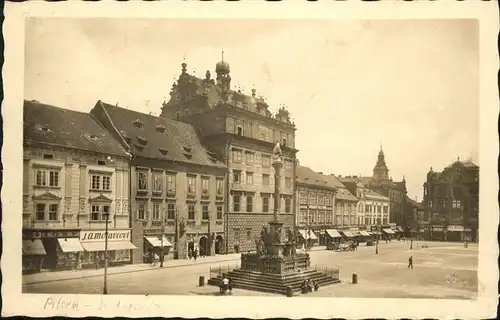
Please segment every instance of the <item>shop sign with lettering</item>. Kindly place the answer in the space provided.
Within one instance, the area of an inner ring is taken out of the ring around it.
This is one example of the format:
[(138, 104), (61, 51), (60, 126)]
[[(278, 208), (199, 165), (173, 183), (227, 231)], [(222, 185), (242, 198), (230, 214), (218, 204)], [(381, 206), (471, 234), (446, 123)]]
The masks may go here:
[[(89, 230), (85, 231), (80, 231), (80, 242), (100, 242), (105, 240), (105, 230)], [(131, 237), (131, 230), (108, 230), (108, 241), (130, 241)]]

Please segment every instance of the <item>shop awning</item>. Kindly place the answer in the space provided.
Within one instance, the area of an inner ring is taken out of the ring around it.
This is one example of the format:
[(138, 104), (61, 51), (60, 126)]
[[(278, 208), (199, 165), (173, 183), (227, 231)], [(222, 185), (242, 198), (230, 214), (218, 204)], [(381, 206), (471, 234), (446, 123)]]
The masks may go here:
[[(158, 236), (150, 236), (146, 237), (147, 236), (143, 237), (154, 247), (162, 247), (162, 245), (161, 238)], [(167, 239), (164, 235), (163, 237), (163, 247), (172, 247), (172, 245)]]
[(390, 234), (395, 234), (393, 230), (391, 229), (385, 228), (387, 229), (382, 229), (385, 233)]
[(67, 252), (83, 252), (84, 250), (78, 238), (58, 238), (58, 242), (60, 246), (62, 251), (66, 253)]
[(43, 243), (40, 239), (31, 239), (27, 240), (22, 240), (22, 251), (23, 255), (46, 255), (46, 252)]
[(370, 233), (369, 233), (366, 231), (360, 231), (360, 235), (363, 236), (371, 236)]
[(351, 233), (353, 232), (347, 231), (342, 231), (342, 232), (345, 236), (349, 238), (353, 238), (355, 236)]
[(400, 232), (404, 232), (403, 228), (399, 226), (397, 226), (396, 229)]
[[(128, 241), (108, 241), (108, 247), (107, 249), (111, 251), (120, 250), (136, 249), (137, 247), (130, 242)], [(82, 242), (81, 244), (85, 251), (95, 252), (98, 251), (105, 251), (105, 242), (87, 242), (89, 243)]]
[(309, 230), (310, 231), (304, 230), (299, 230), (300, 235), (306, 240), (310, 239), (315, 240), (317, 240), (317, 238), (313, 231)]
[(326, 231), (328, 235), (332, 238), (340, 238), (342, 237), (338, 231), (334, 229), (327, 229)]

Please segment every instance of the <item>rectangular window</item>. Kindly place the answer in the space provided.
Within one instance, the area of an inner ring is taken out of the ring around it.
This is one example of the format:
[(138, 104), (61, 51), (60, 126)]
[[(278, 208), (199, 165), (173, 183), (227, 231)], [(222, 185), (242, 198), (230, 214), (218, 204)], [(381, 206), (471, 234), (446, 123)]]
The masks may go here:
[(377, 207), (377, 213), (381, 213), (381, 207), (379, 204)]
[(196, 177), (192, 176), (188, 176), (188, 193), (191, 194), (195, 194), (196, 192)]
[(317, 196), (313, 195), (311, 195), (309, 199), (309, 202), (310, 204), (315, 206), (316, 204), (317, 206)]
[(39, 186), (47, 186), (47, 171), (45, 170), (36, 170), (36, 185)]
[(222, 220), (223, 218), (223, 207), (222, 205), (218, 205), (217, 208), (217, 220)]
[(285, 179), (285, 186), (287, 189), (291, 189), (292, 185), (291, 180), (291, 178), (287, 177)]
[(36, 219), (37, 221), (41, 221), (45, 220), (45, 211), (46, 205), (44, 204), (36, 204)]
[(388, 206), (384, 206), (383, 209), (383, 213), (387, 214), (388, 212)]
[(325, 204), (325, 200), (324, 196), (319, 196), (318, 201), (320, 206), (324, 206)]
[(36, 170), (36, 180), (35, 182), (37, 186), (43, 186), (58, 187), (59, 185), (59, 171), (53, 170), (40, 169)]
[(247, 229), (246, 235), (246, 239), (247, 241), (251, 241), (252, 239), (252, 231), (251, 229)]
[(224, 189), (223, 186), (223, 180), (219, 179), (216, 180), (217, 188), (217, 196), (223, 196)]
[(235, 242), (239, 242), (240, 240), (240, 230), (238, 229), (233, 229), (234, 231)]
[(59, 184), (59, 172), (57, 171), (49, 171), (49, 185), (52, 186), (58, 186)]
[(209, 179), (207, 178), (202, 178), (202, 192), (204, 195), (208, 195), (209, 193)]
[(138, 189), (141, 190), (147, 190), (147, 173), (145, 172), (138, 172)]
[(262, 208), (263, 212), (267, 213), (268, 211), (269, 213), (269, 197), (267, 196), (263, 196), (262, 199)]
[(144, 203), (140, 203), (138, 207), (138, 220), (145, 220), (146, 212), (146, 205)]
[(241, 171), (235, 170), (233, 170), (233, 182), (236, 183), (241, 183)]
[(249, 212), (253, 212), (253, 196), (250, 196), (250, 195), (246, 197), (246, 211)]
[[(285, 213), (290, 213), (291, 211), (291, 207), (292, 199), (287, 197), (286, 199), (285, 197)], [(323, 214), (324, 216), (324, 213)]]
[(92, 205), (91, 208), (91, 216), (90, 220), (93, 221), (99, 221), (101, 220), (101, 216), (100, 207), (99, 205)]
[(305, 192), (301, 192), (299, 196), (300, 205), (301, 204), (307, 204), (307, 194)]
[(92, 179), (91, 185), (91, 189), (96, 190), (100, 190), (101, 186), (101, 176), (97, 175), (92, 175), (91, 179)]
[(167, 177), (167, 192), (175, 194), (176, 190), (176, 176), (172, 174), (168, 174)]
[(161, 220), (160, 219), (160, 205), (157, 203), (153, 203), (153, 207), (152, 220), (157, 221)]
[(49, 207), (49, 220), (52, 221), (57, 221), (58, 219), (57, 220), (58, 205), (56, 204), (50, 204)]
[(285, 160), (285, 169), (288, 170), (292, 170), (293, 165), (292, 164), (293, 162), (289, 160)]
[(255, 158), (255, 154), (250, 152), (246, 152), (245, 155), (246, 159), (246, 163), (249, 165), (253, 165), (254, 163)]
[(168, 203), (167, 206), (167, 219), (170, 220), (174, 220), (175, 218), (175, 204), (171, 203)]
[(209, 209), (208, 205), (203, 205), (202, 208), (202, 220), (209, 220)]
[(193, 205), (188, 205), (188, 220), (195, 220), (195, 206)]
[(102, 188), (102, 190), (108, 191), (111, 190), (111, 177), (109, 176), (103, 176), (102, 179), (103, 183)]
[(271, 161), (271, 157), (268, 155), (262, 155), (262, 166), (268, 168), (270, 167)]
[(246, 184), (251, 185), (253, 185), (253, 173), (251, 172), (246, 172)]
[(242, 161), (242, 151), (240, 150), (234, 150), (233, 148), (232, 153), (233, 162), (237, 163), (241, 163)]
[(269, 174), (263, 174), (262, 177), (262, 182), (264, 186), (269, 186), (270, 184), (270, 178)]
[(241, 196), (239, 195), (233, 195), (233, 210), (234, 212), (238, 212), (240, 211), (241, 201)]
[(154, 174), (153, 177), (153, 192), (160, 193), (162, 192), (162, 186), (163, 182), (162, 175), (160, 174)]

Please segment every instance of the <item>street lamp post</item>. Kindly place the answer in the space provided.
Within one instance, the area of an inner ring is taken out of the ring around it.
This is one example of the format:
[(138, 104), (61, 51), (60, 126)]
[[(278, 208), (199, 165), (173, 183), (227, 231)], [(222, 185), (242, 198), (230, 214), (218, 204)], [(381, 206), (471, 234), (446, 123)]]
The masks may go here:
[(160, 267), (163, 267), (164, 259), (164, 245), (163, 240), (164, 236), (165, 224), (165, 218), (166, 220), (165, 213), (165, 208), (163, 208), (162, 222), (161, 229), (160, 239), (161, 243), (160, 263)]
[(380, 221), (378, 218), (377, 225), (377, 234), (376, 249), (375, 254), (378, 254), (379, 252), (379, 247), (380, 233), (381, 233), (380, 229), (381, 225), (380, 227)]
[(107, 278), (108, 258), (108, 230), (109, 216), (109, 212), (105, 212), (104, 214), (105, 218), (105, 257), (104, 276), (104, 281), (103, 294), (107, 294), (108, 293), (107, 286)]

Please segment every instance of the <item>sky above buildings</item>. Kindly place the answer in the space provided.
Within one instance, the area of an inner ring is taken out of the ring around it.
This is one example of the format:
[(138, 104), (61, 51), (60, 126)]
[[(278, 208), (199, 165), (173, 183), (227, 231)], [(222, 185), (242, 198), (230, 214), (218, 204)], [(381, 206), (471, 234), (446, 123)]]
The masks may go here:
[(187, 63), (189, 72), (203, 78), (208, 69), (215, 76), (215, 66), (224, 50), (224, 58), (231, 66), (232, 88), (249, 93), (253, 87), (266, 98), (273, 113), (282, 104), (288, 107), (297, 127), (296, 142), (300, 164), (324, 173), (371, 176), (382, 143), (392, 178), (399, 181), (405, 174), (410, 198), (422, 199), (422, 185), (429, 169), (440, 170), (460, 157), (478, 162), (479, 114), (478, 25), (474, 20), (265, 20), (97, 19), (29, 18), (26, 25), (25, 78), (25, 98), (57, 106), (86, 112), (90, 111), (98, 100), (146, 113), (159, 115), (162, 101), (168, 99), (171, 86), (180, 73), (183, 60)]

